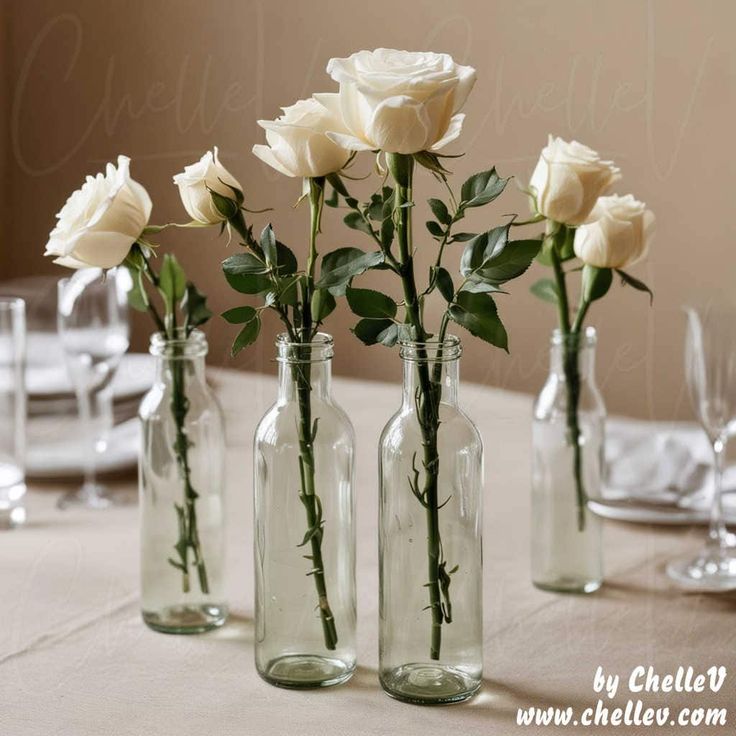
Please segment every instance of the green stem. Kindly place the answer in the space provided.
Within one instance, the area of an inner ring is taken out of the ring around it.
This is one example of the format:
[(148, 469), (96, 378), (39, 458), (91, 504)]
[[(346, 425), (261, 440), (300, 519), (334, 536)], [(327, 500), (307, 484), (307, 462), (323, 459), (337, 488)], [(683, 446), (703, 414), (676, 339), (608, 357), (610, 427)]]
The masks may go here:
[(307, 528), (311, 551), (311, 569), (309, 573), (314, 579), (325, 645), (328, 650), (335, 650), (338, 639), (334, 617), (329, 604), (322, 553), (322, 542), (324, 534), (324, 521), (322, 515), (322, 505), (316, 489), (315, 474), (314, 440), (317, 432), (317, 422), (312, 420), (311, 392), (311, 349), (309, 345), (318, 328), (311, 312), (311, 300), (314, 289), (314, 279), (317, 257), (317, 239), (320, 229), (324, 198), (324, 178), (309, 179), (310, 223), (309, 254), (307, 263), (306, 282), (302, 290), (302, 324), (297, 336), (299, 341), (305, 347), (299, 347), (291, 366), (292, 378), (296, 388), (299, 416), (298, 430), (299, 444), (299, 464), (301, 487), (300, 498), (305, 508)]
[(567, 389), (566, 415), (568, 444), (573, 448), (573, 466), (577, 511), (578, 530), (582, 532), (585, 528), (585, 514), (587, 498), (582, 475), (582, 449), (579, 422), (579, 405), (581, 385), (578, 360), (579, 352), (579, 332), (588, 307), (587, 303), (582, 302), (573, 326), (570, 323), (569, 303), (564, 272), (559, 254), (558, 243), (565, 238), (565, 226), (560, 224), (558, 232), (550, 235), (550, 227), (548, 222), (548, 235), (555, 239), (550, 250), (550, 254), (557, 287), (557, 300), (560, 328), (562, 337), (563, 367)]
[[(201, 592), (205, 595), (209, 594), (208, 578), (199, 538), (196, 507), (197, 493), (191, 481), (191, 471), (189, 463), (189, 449), (190, 445), (185, 426), (189, 405), (186, 394), (182, 348), (175, 342), (172, 356), (168, 361), (171, 378), (171, 394), (170, 407), (175, 424), (175, 438), (173, 447), (180, 475), (184, 484), (183, 503), (175, 505), (178, 520), (179, 538), (174, 547), (178, 555), (178, 560), (170, 559), (170, 563), (182, 572), (182, 589), (184, 593), (190, 592), (189, 559), (190, 549), (193, 556), (193, 563), (196, 568)], [(150, 299), (148, 309), (158, 329), (164, 333), (168, 341), (175, 341), (177, 336), (175, 305), (164, 302), (165, 314), (163, 320)], [(159, 278), (147, 258), (143, 261), (146, 275), (155, 288), (159, 287)]]
[[(441, 570), (443, 565), (438, 502), (439, 458), (438, 450), (439, 410), (441, 398), (441, 384), (432, 380), (427, 352), (421, 345), (417, 350), (417, 370), (419, 389), (416, 403), (422, 439), (424, 480), (421, 496), (426, 512), (428, 569), (427, 586), (431, 616), (430, 658), (437, 661), (440, 657), (443, 621), (450, 623), (449, 608), (447, 616), (443, 615), (440, 581)], [(407, 319), (414, 329), (416, 342), (426, 342), (427, 334), (422, 321), (421, 306), (416, 285), (413, 263), (411, 207), (406, 205), (412, 201), (413, 158), (407, 155), (387, 154), (389, 168), (396, 183), (394, 210), (399, 250), (400, 271)]]

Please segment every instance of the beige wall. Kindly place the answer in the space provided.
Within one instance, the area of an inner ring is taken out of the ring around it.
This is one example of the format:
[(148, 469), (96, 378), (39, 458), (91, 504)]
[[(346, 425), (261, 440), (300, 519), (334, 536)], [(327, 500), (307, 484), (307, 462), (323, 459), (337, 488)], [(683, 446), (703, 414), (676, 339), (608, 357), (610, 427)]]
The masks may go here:
[[(657, 292), (652, 310), (642, 295), (620, 287), (591, 313), (601, 333), (598, 373), (611, 411), (664, 418), (689, 415), (682, 391), (680, 304), (692, 294), (732, 290), (736, 263), (732, 218), (736, 159), (733, 152), (736, 4), (727, 0), (476, 0), (436, 2), (377, 0), (371, 2), (256, 0), (196, 2), (165, 0), (7, 0), (3, 8), (11, 24), (2, 44), (2, 110), (4, 201), (0, 276), (56, 271), (41, 255), (55, 212), (82, 178), (122, 151), (134, 158), (133, 172), (154, 196), (154, 222), (184, 219), (170, 176), (215, 143), (227, 165), (242, 180), (251, 207), (271, 206), (280, 237), (303, 254), (306, 211), (291, 209), (300, 185), (269, 170), (248, 152), (262, 136), (255, 119), (277, 115), (277, 108), (314, 91), (333, 88), (323, 69), (328, 57), (377, 46), (440, 49), (477, 68), (479, 81), (467, 105), (467, 126), (457, 147), (468, 155), (452, 163), (458, 178), (492, 164), (525, 182), (548, 132), (582, 140), (618, 162), (626, 174), (620, 192), (631, 191), (649, 203), (659, 218), (658, 240), (648, 263), (635, 269)], [(555, 319), (551, 309), (528, 295), (529, 275), (498, 302), (511, 336), (512, 356), (506, 356), (472, 339), (466, 340), (463, 378), (533, 392), (546, 373), (546, 339)], [(178, 254), (220, 311), (237, 302), (220, 277), (219, 262), (227, 253), (223, 241), (201, 232), (176, 235)], [(343, 307), (329, 325), (339, 341), (336, 371), (375, 378), (398, 378), (398, 357), (381, 347), (361, 348), (347, 330), (354, 320)], [(526, 209), (522, 195), (511, 191), (474, 221), (479, 229), (498, 223), (502, 214)], [(242, 354), (236, 365), (271, 371), (270, 324), (260, 345)], [(332, 217), (327, 224), (322, 249), (361, 244), (360, 235), (344, 229)], [(231, 364), (226, 347), (233, 331), (217, 319), (210, 328), (213, 361)], [(427, 180), (417, 196), (431, 196), (435, 188)], [(419, 240), (419, 248), (426, 254), (433, 244)]]

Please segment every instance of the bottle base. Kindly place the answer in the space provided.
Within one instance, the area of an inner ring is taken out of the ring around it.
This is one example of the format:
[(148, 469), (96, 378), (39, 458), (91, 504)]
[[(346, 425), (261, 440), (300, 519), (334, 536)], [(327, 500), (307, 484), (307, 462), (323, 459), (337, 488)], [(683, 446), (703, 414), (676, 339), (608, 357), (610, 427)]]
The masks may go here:
[(221, 627), (226, 621), (228, 613), (227, 605), (206, 604), (204, 605), (184, 605), (167, 607), (154, 611), (142, 610), (142, 617), (146, 625), (153, 630), (161, 633), (174, 634), (200, 634)]
[(418, 663), (411, 663), (381, 673), (380, 680), (384, 691), (393, 698), (407, 703), (423, 705), (437, 705), (457, 703), (470, 699), (479, 689), (481, 684), (480, 676), (474, 677), (459, 669), (438, 664)]
[(304, 689), (328, 687), (346, 682), (354, 674), (355, 664), (349, 665), (339, 659), (315, 655), (299, 654), (283, 655), (268, 662), (264, 670), (258, 669), (259, 675), (268, 683), (278, 687), (293, 689)]
[(546, 592), (550, 592), (574, 594), (589, 594), (598, 590), (602, 584), (602, 579), (595, 580), (563, 577), (560, 577), (553, 580), (545, 581), (532, 581), (535, 587)]

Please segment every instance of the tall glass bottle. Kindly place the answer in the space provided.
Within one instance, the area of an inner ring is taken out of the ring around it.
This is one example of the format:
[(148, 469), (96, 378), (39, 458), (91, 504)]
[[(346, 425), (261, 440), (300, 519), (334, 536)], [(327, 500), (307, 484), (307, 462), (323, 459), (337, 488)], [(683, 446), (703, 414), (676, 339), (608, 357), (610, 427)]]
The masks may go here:
[(222, 625), (226, 621), (227, 609), (224, 592), (225, 526), (224, 505), (224, 423), (221, 409), (205, 380), (205, 357), (208, 346), (204, 334), (196, 329), (187, 339), (182, 332), (176, 340), (167, 340), (161, 332), (152, 336), (150, 350), (156, 359), (156, 373), (154, 385), (144, 398), (139, 411), (142, 427), (142, 449), (139, 468), (141, 531), (142, 616), (148, 627), (166, 633), (200, 633)]
[(318, 333), (310, 343), (294, 342), (284, 333), (276, 341), (279, 381), (277, 400), (260, 422), (255, 436), (255, 624), (256, 630), (255, 655), (257, 671), (266, 681), (278, 686), (296, 688), (325, 687), (343, 682), (351, 677), (356, 665), (355, 638), (356, 612), (353, 474), (355, 446), (354, 431), (346, 413), (334, 401), (331, 391), (331, 362), (334, 342), (328, 334)]
[(583, 486), (588, 499), (600, 497), (604, 458), (604, 429), (606, 413), (604, 403), (595, 380), (595, 362), (596, 330), (589, 326), (571, 349), (577, 349), (580, 386), (578, 413), (579, 436), (571, 439), (567, 421), (568, 388), (563, 367), (564, 340), (558, 329), (553, 332), (551, 343), (550, 374), (535, 403), (533, 413), (531, 525), (531, 550), (532, 582), (539, 588), (558, 592), (587, 593), (597, 590), (603, 581), (601, 520), (584, 505), (579, 507), (574, 474), (575, 452), (574, 441), (580, 442)]
[[(418, 704), (451, 703), (471, 697), (480, 686), (482, 675), (482, 508), (483, 454), (480, 433), (458, 405), (458, 367), (462, 344), (455, 336), (442, 342), (404, 342), (401, 347), (404, 372), (402, 405), (382, 432), (379, 454), (380, 504), (379, 512), (380, 588), (379, 613), (379, 674), (382, 686), (391, 697)], [(430, 410), (426, 402), (428, 392), (438, 404), (437, 411)]]

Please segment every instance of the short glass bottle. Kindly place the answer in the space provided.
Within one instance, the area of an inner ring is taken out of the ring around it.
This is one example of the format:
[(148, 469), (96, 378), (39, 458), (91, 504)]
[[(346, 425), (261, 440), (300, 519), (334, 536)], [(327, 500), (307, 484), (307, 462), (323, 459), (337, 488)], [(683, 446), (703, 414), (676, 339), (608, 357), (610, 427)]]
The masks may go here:
[(224, 483), (224, 422), (221, 408), (205, 380), (205, 358), (208, 347), (204, 334), (196, 329), (187, 338), (181, 330), (177, 339), (169, 340), (160, 332), (151, 337), (150, 352), (157, 359), (154, 385), (142, 401), (139, 412), (142, 428), (142, 447), (139, 465), (141, 532), (141, 598), (143, 619), (149, 627), (160, 632), (179, 634), (199, 633), (221, 626), (228, 616), (224, 588), (225, 540)]
[[(383, 430), (379, 452), (380, 497), (379, 502), (379, 676), (383, 688), (393, 698), (416, 704), (437, 704), (457, 702), (470, 698), (480, 687), (482, 676), (482, 518), (483, 451), (480, 433), (458, 404), (458, 370), (462, 344), (453, 335), (442, 342), (405, 342), (400, 346), (404, 372), (402, 405)], [(434, 412), (426, 401), (427, 391), (433, 392)]]
[(531, 524), (531, 572), (534, 585), (543, 590), (572, 593), (590, 593), (598, 589), (603, 582), (602, 541), (602, 521), (588, 508), (587, 499), (600, 498), (604, 464), (604, 433), (606, 413), (604, 402), (595, 380), (595, 360), (596, 330), (588, 326), (574, 344), (574, 338), (568, 338), (568, 349), (577, 352), (577, 366), (579, 378), (578, 435), (582, 484), (586, 499), (581, 507), (575, 477), (575, 449), (569, 428), (568, 407), (568, 383), (564, 366), (566, 342), (558, 329), (554, 331), (551, 340), (549, 376), (535, 403), (533, 411)]
[(309, 343), (295, 342), (282, 333), (276, 342), (279, 371), (277, 400), (258, 424), (254, 445), (255, 523), (254, 547), (255, 565), (255, 659), (258, 673), (269, 683), (286, 688), (314, 688), (338, 684), (350, 678), (356, 666), (355, 634), (356, 622), (355, 545), (353, 479), (355, 451), (354, 430), (346, 414), (333, 399), (331, 385), (331, 363), (334, 351), (332, 336), (319, 332)]

